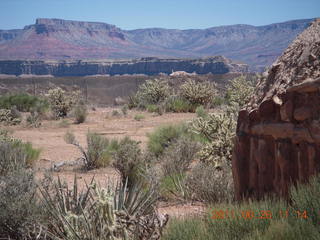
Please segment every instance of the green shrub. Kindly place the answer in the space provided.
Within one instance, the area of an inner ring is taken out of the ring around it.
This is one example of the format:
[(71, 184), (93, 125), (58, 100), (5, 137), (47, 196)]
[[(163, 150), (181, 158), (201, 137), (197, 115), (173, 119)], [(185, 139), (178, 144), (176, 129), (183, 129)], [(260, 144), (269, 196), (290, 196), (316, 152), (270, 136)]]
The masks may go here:
[(32, 171), (21, 168), (13, 171), (11, 171), (4, 176), (0, 176), (0, 239), (36, 239), (36, 237), (40, 232), (38, 226), (42, 218), (41, 208), (38, 203), (37, 199), (36, 190), (37, 185), (36, 185)]
[(201, 162), (194, 167), (188, 175), (185, 180), (185, 185), (188, 186), (189, 195), (190, 195), (192, 199), (208, 203), (226, 202), (230, 202), (233, 200), (234, 192), (233, 181), (232, 177), (231, 168), (219, 169), (215, 168), (212, 164), (208, 164)]
[(118, 110), (113, 110), (112, 112), (112, 116), (115, 117), (121, 116), (120, 115), (120, 114)]
[(14, 106), (16, 107), (18, 111), (23, 112), (29, 112), (32, 110), (36, 109), (41, 112), (46, 111), (44, 110), (48, 108), (48, 102), (45, 100), (35, 96), (33, 96), (26, 94), (18, 94), (14, 95), (0, 96), (0, 109), (10, 109)]
[(79, 104), (75, 106), (73, 112), (74, 110), (75, 119), (75, 123), (78, 124), (85, 122), (86, 119), (88, 114), (87, 111), (87, 107), (83, 104)]
[(146, 106), (146, 110), (149, 112), (153, 112), (151, 113), (155, 112), (158, 112), (159, 110), (159, 106), (154, 104), (149, 104)]
[(62, 89), (58, 87), (57, 88), (49, 90), (47, 96), (50, 106), (55, 118), (57, 119), (62, 118), (67, 116), (67, 115), (77, 103), (79, 103), (80, 96), (80, 92), (77, 92), (67, 93)]
[(169, 147), (171, 143), (175, 141), (180, 137), (183, 135), (187, 134), (187, 129), (185, 126), (179, 125), (168, 125), (166, 126), (162, 126), (158, 128), (153, 132), (147, 135), (148, 136), (148, 140), (147, 147), (150, 152), (154, 154), (158, 157), (159, 156), (163, 153), (165, 148)]
[(194, 112), (196, 107), (187, 100), (177, 96), (173, 96), (167, 99), (165, 107), (166, 107), (166, 111), (171, 112), (175, 112), (179, 113), (184, 112)]
[(197, 105), (206, 105), (212, 102), (212, 100), (214, 97), (216, 93), (216, 89), (215, 84), (212, 83), (207, 81), (205, 82), (198, 82), (198, 83), (191, 79), (188, 79), (185, 83), (180, 86), (180, 91), (179, 93), (181, 97), (187, 100), (192, 104)]
[(132, 186), (132, 184), (140, 179), (140, 172), (139, 172), (142, 166), (142, 155), (141, 150), (139, 147), (139, 142), (130, 139), (130, 138), (126, 137), (125, 138), (121, 140), (116, 148), (116, 150), (113, 155), (114, 159), (113, 163), (113, 167), (118, 170), (121, 175), (121, 178), (123, 182), (123, 185), (127, 180), (128, 182), (128, 187)]
[(40, 154), (40, 150), (33, 148), (31, 143), (24, 143), (20, 140), (8, 137), (9, 136), (1, 136), (0, 143), (0, 175), (4, 175), (10, 173), (11, 171), (15, 171), (24, 168), (31, 167), (34, 161), (37, 160)]
[(83, 156), (83, 159), (86, 169), (89, 170), (96, 168), (108, 166), (109, 165), (111, 161), (112, 153), (109, 147), (109, 140), (105, 138), (104, 138), (96, 133), (92, 133), (88, 132), (87, 135), (87, 150), (83, 150), (85, 149), (77, 142), (75, 137), (73, 133), (69, 132), (67, 132), (64, 137), (64, 138), (67, 143), (75, 145), (81, 152)]
[(199, 217), (195, 217), (193, 218), (179, 219), (175, 218), (170, 220), (168, 227), (165, 229), (163, 237), (160, 239), (167, 240), (204, 240), (214, 239), (208, 235), (206, 225), (204, 221)]
[(225, 104), (225, 100), (226, 101), (224, 97), (219, 96), (215, 96), (217, 97), (214, 97), (211, 103), (211, 107), (213, 108), (221, 106), (221, 105)]
[(197, 117), (200, 118), (205, 118), (209, 115), (208, 114), (204, 107), (202, 105), (198, 107), (197, 107), (195, 112), (196, 112)]
[(140, 121), (146, 118), (145, 117), (143, 114), (142, 114), (136, 114), (134, 117), (134, 118), (136, 121)]
[[(165, 175), (165, 180), (163, 183), (167, 183), (169, 188), (163, 190), (166, 190), (177, 197), (185, 199), (188, 197), (188, 185), (186, 185), (185, 180), (186, 173), (189, 169), (192, 162), (195, 158), (196, 154), (200, 148), (200, 144), (192, 139), (183, 136), (174, 141), (169, 147), (165, 149), (162, 158), (161, 156), (161, 161), (164, 177)], [(167, 185), (162, 185), (165, 187)]]

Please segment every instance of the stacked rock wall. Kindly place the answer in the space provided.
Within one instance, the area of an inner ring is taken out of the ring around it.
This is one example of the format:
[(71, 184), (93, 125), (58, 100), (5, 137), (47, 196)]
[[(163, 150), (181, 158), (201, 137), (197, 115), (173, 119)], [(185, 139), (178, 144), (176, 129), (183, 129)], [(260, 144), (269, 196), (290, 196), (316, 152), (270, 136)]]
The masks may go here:
[(299, 36), (273, 65), (258, 85), (256, 93), (247, 108), (239, 112), (238, 123), (232, 162), (236, 196), (237, 199), (248, 198), (260, 198), (269, 193), (276, 193), (283, 196), (287, 196), (289, 185), (297, 181), (307, 181), (310, 176), (320, 171), (320, 20), (317, 20)]

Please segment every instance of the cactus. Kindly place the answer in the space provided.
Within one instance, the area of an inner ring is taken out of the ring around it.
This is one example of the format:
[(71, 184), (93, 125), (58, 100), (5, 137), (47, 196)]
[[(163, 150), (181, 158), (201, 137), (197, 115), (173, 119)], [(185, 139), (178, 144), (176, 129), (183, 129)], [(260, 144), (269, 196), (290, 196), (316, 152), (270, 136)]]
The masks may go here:
[(157, 79), (153, 80), (146, 80), (146, 82), (140, 86), (134, 98), (132, 98), (132, 101), (136, 103), (138, 107), (144, 107), (149, 104), (157, 104), (164, 101), (170, 94), (170, 88), (167, 81)]
[(211, 102), (214, 97), (216, 93), (216, 89), (215, 84), (208, 81), (198, 83), (191, 79), (188, 79), (185, 83), (181, 85), (180, 90), (180, 96), (188, 100), (191, 104), (200, 105), (206, 105)]
[(49, 90), (47, 96), (52, 112), (53, 112), (56, 119), (62, 118), (67, 116), (67, 114), (71, 111), (72, 107), (76, 105), (79, 101), (80, 96), (80, 92), (78, 91), (73, 92), (68, 94), (62, 89), (58, 87), (57, 88)]
[(252, 80), (250, 80), (246, 77), (242, 75), (242, 76), (232, 79), (229, 84), (227, 88), (227, 98), (229, 101), (229, 105), (234, 107), (238, 109), (243, 107), (248, 103), (252, 96), (254, 91), (255, 82), (257, 77), (256, 77)]
[(16, 114), (16, 110), (14, 109), (0, 109), (0, 122), (1, 122), (7, 125), (16, 125), (21, 123), (21, 117), (20, 119), (19, 114)]
[(191, 124), (193, 131), (198, 134), (203, 135), (209, 142), (202, 149), (199, 153), (200, 159), (204, 162), (209, 162), (213, 163), (215, 167), (223, 167), (224, 164), (231, 165), (231, 160), (233, 145), (233, 138), (235, 135), (235, 131), (236, 125), (235, 116), (230, 112), (225, 113), (217, 113), (211, 114), (205, 118), (198, 118), (194, 120)]
[(89, 239), (105, 240), (132, 239), (160, 239), (153, 236), (156, 231), (156, 227), (149, 229), (145, 221), (156, 213), (153, 207), (157, 199), (154, 189), (147, 189), (142, 187), (142, 185), (135, 185), (130, 188), (125, 184), (119, 184), (115, 186), (108, 185), (105, 189), (96, 184), (93, 178), (83, 192), (79, 192), (77, 181), (75, 175), (73, 190), (69, 190), (67, 185), (62, 184), (60, 178), (53, 184), (53, 189), (47, 188), (41, 188), (40, 190), (43, 197), (45, 206), (48, 211), (50, 218), (49, 217), (48, 235), (54, 239), (78, 240)]

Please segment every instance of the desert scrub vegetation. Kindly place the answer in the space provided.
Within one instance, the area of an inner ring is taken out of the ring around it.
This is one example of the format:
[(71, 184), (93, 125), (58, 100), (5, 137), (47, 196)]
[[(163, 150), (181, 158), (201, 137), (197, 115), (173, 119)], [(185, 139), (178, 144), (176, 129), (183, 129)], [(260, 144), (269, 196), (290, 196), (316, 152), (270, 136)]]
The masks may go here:
[(148, 139), (147, 146), (148, 151), (153, 154), (157, 157), (161, 156), (166, 148), (167, 148), (173, 143), (182, 137), (185, 137), (199, 141), (203, 141), (203, 137), (202, 139), (201, 136), (194, 133), (189, 130), (189, 126), (185, 123), (181, 124), (169, 125), (164, 125), (157, 128), (151, 133), (147, 134)]
[(200, 143), (196, 141), (184, 136), (179, 138), (175, 141), (167, 148), (165, 149), (160, 161), (163, 174), (161, 181), (162, 197), (171, 197), (168, 195), (173, 195), (174, 197), (182, 200), (186, 200), (190, 194), (189, 187), (186, 183), (186, 179), (187, 173), (191, 168), (191, 164), (195, 159), (196, 155), (200, 148)]
[(197, 107), (195, 111), (196, 114), (198, 118), (206, 118), (208, 115), (208, 113), (205, 108), (201, 105)]
[(34, 180), (34, 175), (30, 167), (32, 163), (39, 155), (39, 150), (33, 149), (30, 143), (24, 143), (19, 140), (9, 137), (7, 131), (1, 131), (0, 140), (0, 238), (7, 239), (33, 239), (37, 224), (41, 217), (36, 196), (36, 190), (37, 186)]
[(232, 174), (231, 168), (229, 167), (222, 169), (218, 169), (210, 163), (199, 162), (190, 170), (189, 174), (185, 177), (184, 183), (187, 188), (190, 199), (203, 202), (208, 204), (219, 203), (225, 203), (232, 202), (234, 197), (234, 190)]
[(137, 114), (134, 116), (134, 120), (139, 121), (143, 120), (144, 118), (145, 120), (145, 116), (142, 114)]
[(78, 91), (68, 93), (59, 87), (57, 87), (57, 88), (49, 90), (46, 96), (48, 100), (51, 110), (53, 113), (55, 118), (57, 119), (66, 117), (69, 112), (70, 112), (75, 105), (79, 103), (80, 97), (80, 92)]
[(124, 185), (127, 180), (127, 184), (130, 188), (135, 182), (140, 181), (142, 177), (141, 172), (144, 164), (143, 159), (142, 152), (139, 146), (140, 142), (135, 141), (130, 139), (129, 137), (126, 137), (117, 142), (115, 149), (116, 149), (113, 154), (113, 161), (112, 165), (120, 174)]
[(97, 133), (92, 132), (88, 132), (86, 137), (87, 141), (87, 149), (83, 148), (76, 139), (74, 134), (68, 130), (64, 137), (66, 143), (71, 144), (75, 146), (79, 149), (82, 154), (82, 159), (87, 170), (108, 166), (111, 162), (113, 150), (118, 145), (101, 136)]
[(197, 82), (193, 80), (188, 79), (177, 89), (170, 88), (168, 82), (162, 79), (157, 79), (153, 80), (148, 80), (143, 84), (138, 89), (137, 93), (129, 98), (129, 108), (136, 108), (145, 109), (150, 112), (158, 112), (161, 116), (164, 111), (169, 112), (195, 112), (196, 107), (202, 105), (209, 106), (212, 100), (216, 93), (215, 84), (207, 81), (203, 82)]
[(15, 107), (10, 108), (12, 109), (0, 109), (0, 123), (2, 123), (6, 125), (15, 125), (20, 124), (22, 120), (21, 118), (21, 114), (17, 111)]
[(207, 215), (200, 217), (181, 219), (172, 219), (164, 234), (163, 239), (183, 239), (187, 240), (200, 239), (246, 239), (250, 240), (259, 239), (269, 240), (274, 239), (319, 239), (320, 235), (319, 225), (319, 214), (318, 216), (319, 203), (320, 185), (319, 176), (310, 178), (310, 184), (298, 184), (298, 186), (292, 186), (290, 190), (290, 202), (274, 197), (269, 197), (259, 201), (252, 201), (237, 203), (222, 203), (213, 205), (207, 209)]
[(209, 162), (215, 165), (215, 167), (221, 167), (226, 165), (230, 166), (233, 146), (233, 139), (235, 135), (236, 123), (235, 116), (231, 113), (216, 113), (210, 114), (205, 117), (201, 117), (196, 119), (191, 123), (192, 129), (195, 133), (205, 137), (207, 142), (199, 153), (201, 161), (205, 162)]
[(170, 94), (170, 88), (167, 81), (159, 79), (155, 79), (153, 80), (146, 80), (146, 82), (140, 86), (134, 98), (136, 100), (132, 101), (137, 103), (136, 107), (140, 108), (145, 109), (147, 105), (152, 104), (158, 104), (164, 101)]
[(243, 107), (248, 103), (252, 96), (253, 95), (255, 86), (259, 76), (257, 75), (252, 78), (247, 77), (243, 75), (242, 76), (232, 79), (227, 86), (226, 99), (229, 106), (233, 106), (237, 108), (238, 109)]
[(14, 106), (16, 107), (18, 111), (23, 112), (29, 112), (37, 107), (40, 112), (42, 112), (49, 108), (48, 107), (48, 102), (43, 98), (35, 96), (32, 96), (24, 93), (22, 94), (9, 95), (1, 96), (0, 99), (0, 109), (10, 109)]
[(84, 103), (80, 102), (73, 108), (73, 113), (75, 117), (75, 123), (78, 124), (84, 123), (86, 119), (88, 114), (86, 105)]
[(202, 105), (206, 106), (207, 105), (211, 102), (214, 97), (216, 93), (216, 88), (215, 84), (208, 81), (202, 82), (197, 82), (191, 79), (189, 79), (183, 84), (182, 84), (179, 90), (179, 95), (187, 100), (192, 104), (197, 105)]
[(69, 190), (67, 185), (62, 184), (60, 179), (53, 184), (53, 188), (50, 192), (47, 188), (42, 188), (41, 191), (47, 211), (50, 216), (48, 223), (48, 234), (54, 239), (77, 239), (81, 240), (86, 239), (108, 239), (112, 240), (121, 239), (159, 239), (161, 235), (163, 224), (161, 224), (155, 209), (155, 204), (158, 198), (157, 193), (152, 185), (143, 188), (138, 182), (130, 186), (121, 183), (116, 185), (108, 184), (104, 188), (94, 182), (94, 179), (80, 192), (75, 176), (73, 187)]
[(28, 142), (26, 143), (22, 142), (21, 140), (10, 137), (6, 131), (1, 131), (0, 138), (0, 174), (4, 175), (3, 174), (8, 171), (15, 170), (22, 168), (27, 168), (32, 166), (35, 160), (37, 160), (40, 154), (40, 149), (33, 148), (32, 144)]
[(187, 100), (183, 98), (178, 95), (171, 95), (165, 102), (165, 110), (168, 112), (174, 112), (178, 113), (187, 112), (194, 112), (196, 108), (196, 105), (192, 104)]

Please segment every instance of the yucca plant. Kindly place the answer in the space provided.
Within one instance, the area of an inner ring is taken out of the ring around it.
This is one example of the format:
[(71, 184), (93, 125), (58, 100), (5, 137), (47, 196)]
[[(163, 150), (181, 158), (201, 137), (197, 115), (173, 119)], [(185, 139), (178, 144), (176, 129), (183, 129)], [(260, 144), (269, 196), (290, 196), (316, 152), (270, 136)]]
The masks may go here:
[(157, 200), (157, 192), (153, 186), (147, 189), (143, 188), (141, 184), (136, 184), (129, 189), (126, 184), (119, 183), (115, 186), (108, 184), (104, 189), (92, 179), (90, 184), (85, 186), (84, 190), (79, 193), (76, 177), (74, 178), (73, 190), (69, 190), (67, 186), (63, 185), (60, 178), (54, 184), (52, 189), (42, 188), (41, 191), (49, 215), (48, 234), (54, 239), (83, 240), (104, 240), (127, 239), (160, 239), (154, 237), (155, 233), (160, 231), (156, 227), (155, 221), (157, 217), (154, 206)]

